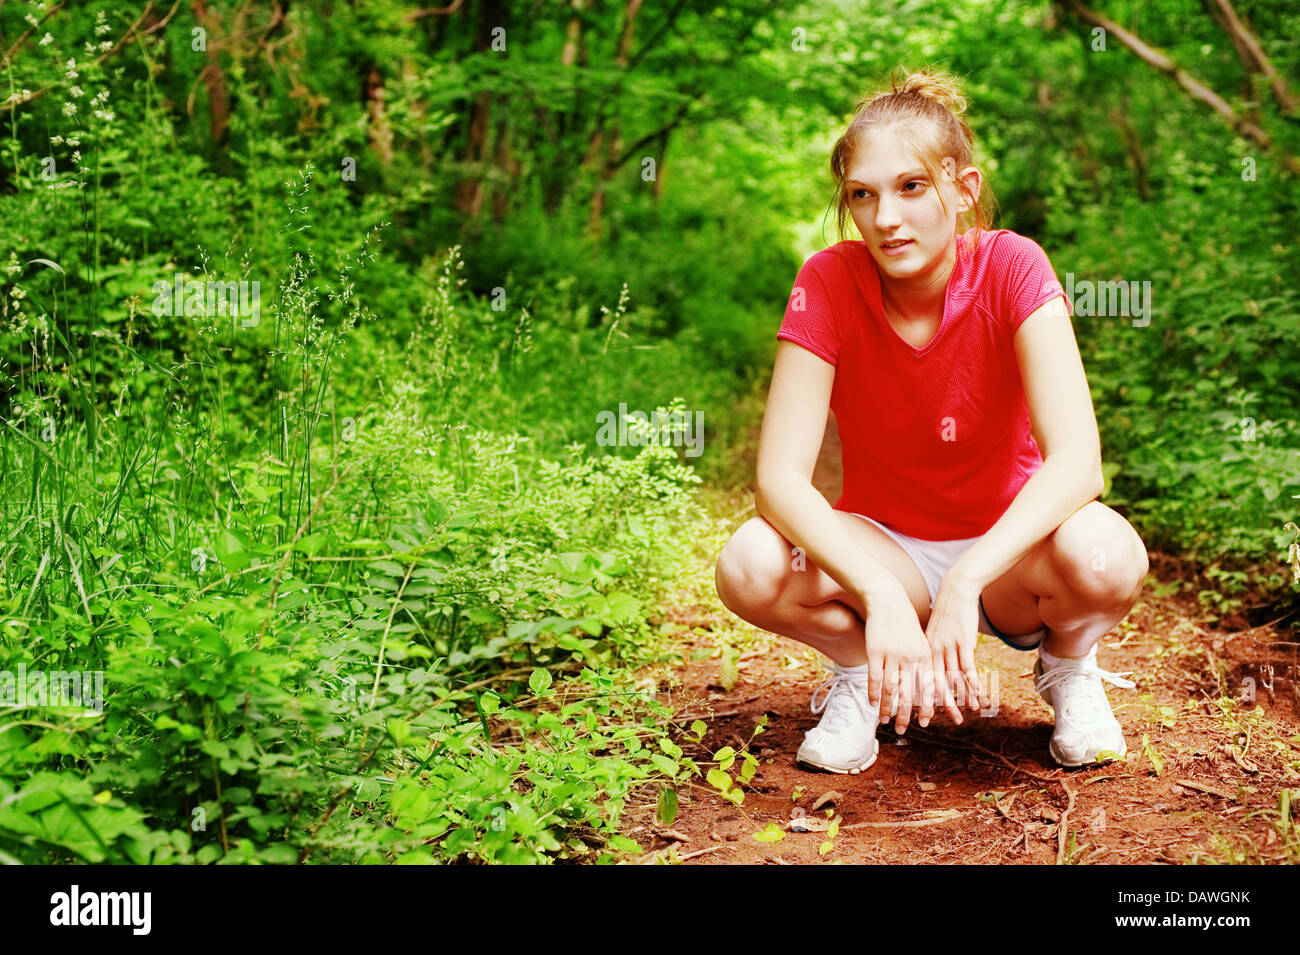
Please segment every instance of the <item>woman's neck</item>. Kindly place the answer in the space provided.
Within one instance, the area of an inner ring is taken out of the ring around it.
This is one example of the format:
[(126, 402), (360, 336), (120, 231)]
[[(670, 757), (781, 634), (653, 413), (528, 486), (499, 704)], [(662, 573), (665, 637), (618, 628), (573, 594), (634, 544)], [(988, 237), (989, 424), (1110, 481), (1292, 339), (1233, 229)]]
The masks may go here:
[(887, 306), (905, 320), (924, 320), (936, 314), (941, 315), (945, 304), (947, 286), (955, 266), (957, 253), (956, 240), (950, 244), (945, 256), (930, 273), (922, 273), (904, 280), (892, 279), (881, 271), (882, 294)]

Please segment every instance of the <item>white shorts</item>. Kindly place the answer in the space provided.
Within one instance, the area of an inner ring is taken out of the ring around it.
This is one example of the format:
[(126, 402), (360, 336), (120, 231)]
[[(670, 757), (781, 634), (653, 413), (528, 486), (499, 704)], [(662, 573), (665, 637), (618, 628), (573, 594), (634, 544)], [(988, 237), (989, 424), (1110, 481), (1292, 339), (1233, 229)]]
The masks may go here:
[[(901, 546), (921, 572), (928, 589), (932, 608), (942, 578), (964, 553), (979, 540), (980, 536), (964, 539), (930, 541), (906, 535), (866, 515), (855, 512), (845, 512), (852, 513), (874, 524)], [(1046, 626), (1032, 633), (1018, 636), (1013, 635), (1015, 642), (992, 625), (985, 616), (981, 598), (979, 602), (979, 631), (998, 638), (1015, 649), (1026, 650), (1035, 650), (1047, 634)]]

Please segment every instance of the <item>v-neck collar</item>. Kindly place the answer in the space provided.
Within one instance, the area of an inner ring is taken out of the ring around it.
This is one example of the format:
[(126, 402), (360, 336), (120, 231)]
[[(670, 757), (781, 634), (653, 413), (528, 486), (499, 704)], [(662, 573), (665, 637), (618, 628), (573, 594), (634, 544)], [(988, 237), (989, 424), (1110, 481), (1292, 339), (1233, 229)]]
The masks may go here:
[(861, 253), (865, 255), (870, 268), (875, 271), (876, 280), (872, 287), (874, 314), (885, 335), (895, 340), (917, 359), (922, 358), (932, 350), (943, 336), (951, 323), (951, 312), (949, 308), (949, 300), (954, 282), (963, 266), (965, 257), (962, 247), (964, 238), (959, 235), (956, 242), (956, 260), (945, 288), (943, 312), (940, 325), (929, 341), (922, 348), (917, 348), (901, 336), (888, 320), (883, 303), (883, 282), (878, 265), (868, 249), (865, 241), (860, 241)]

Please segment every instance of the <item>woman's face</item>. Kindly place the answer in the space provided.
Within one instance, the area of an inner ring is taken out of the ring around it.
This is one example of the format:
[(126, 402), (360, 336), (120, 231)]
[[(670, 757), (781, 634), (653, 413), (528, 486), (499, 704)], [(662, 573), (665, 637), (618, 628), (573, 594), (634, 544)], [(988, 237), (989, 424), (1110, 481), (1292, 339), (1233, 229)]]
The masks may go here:
[[(971, 206), (955, 186), (955, 161), (951, 158), (943, 159), (943, 180), (935, 184), (916, 154), (896, 136), (880, 135), (857, 148), (849, 160), (846, 181), (848, 205), (853, 219), (883, 275), (903, 280), (938, 274), (955, 254), (956, 225), (959, 214)], [(974, 186), (977, 191), (979, 172), (971, 167), (965, 173), (975, 177)], [(946, 209), (938, 199), (941, 188)]]

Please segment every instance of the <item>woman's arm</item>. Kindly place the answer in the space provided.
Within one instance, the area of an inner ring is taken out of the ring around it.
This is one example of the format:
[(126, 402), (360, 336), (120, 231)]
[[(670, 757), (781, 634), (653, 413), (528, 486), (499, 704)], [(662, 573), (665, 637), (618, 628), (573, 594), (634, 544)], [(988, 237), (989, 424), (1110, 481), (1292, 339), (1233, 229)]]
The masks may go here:
[(794, 342), (780, 339), (764, 415), (757, 460), (756, 511), (838, 583), (869, 606), (882, 596), (908, 598), (899, 581), (845, 533), (830, 504), (812, 484), (812, 476), (824, 434), (836, 367)]
[(1058, 296), (1037, 309), (1024, 320), (1016, 332), (1014, 343), (1034, 436), (1044, 456), (1044, 463), (1026, 483), (996, 523), (950, 569), (940, 587), (972, 600), (1075, 512), (1100, 494), (1104, 484), (1097, 424), (1088, 385), (1064, 299)]
[[(866, 614), (863, 633), (864, 649), (868, 661), (868, 700), (886, 722), (896, 714), (896, 732), (905, 732), (915, 704), (920, 707), (920, 724), (927, 725), (935, 705), (935, 686), (931, 666), (931, 650), (903, 584), (846, 533), (829, 502), (815, 489), (811, 480), (825, 428), (836, 366), (791, 341), (780, 340), (766, 407), (758, 454), (756, 506), (758, 513), (846, 590), (858, 596)], [(951, 712), (958, 713), (955, 704), (948, 701)]]

